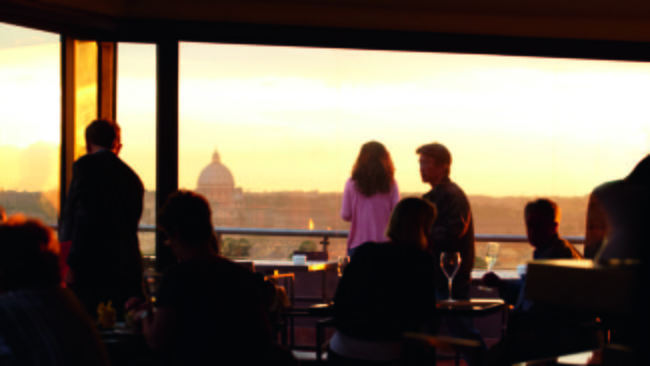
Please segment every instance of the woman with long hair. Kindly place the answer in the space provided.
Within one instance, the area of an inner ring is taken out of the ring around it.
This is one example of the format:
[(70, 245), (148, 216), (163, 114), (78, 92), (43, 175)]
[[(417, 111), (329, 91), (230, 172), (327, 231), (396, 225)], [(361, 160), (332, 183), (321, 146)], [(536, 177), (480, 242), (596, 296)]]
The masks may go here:
[(398, 365), (402, 356), (401, 337), (403, 332), (422, 332), (435, 316), (436, 298), (434, 279), (436, 265), (427, 251), (428, 247), (427, 235), (436, 215), (436, 207), (427, 201), (417, 198), (406, 198), (398, 203), (391, 215), (386, 234), (388, 241), (365, 243), (359, 247), (354, 258), (346, 268), (338, 285), (334, 300), (334, 322), (337, 330), (330, 343), (328, 358), (331, 365)]
[(347, 181), (345, 186), (341, 211), (341, 217), (346, 221), (351, 222), (348, 240), (348, 255), (352, 256), (358, 246), (366, 242), (381, 242), (386, 240), (385, 233), (390, 214), (400, 198), (398, 187), (394, 179), (394, 167), (389, 153), (383, 144), (371, 140), (363, 145), (352, 170), (352, 175)]

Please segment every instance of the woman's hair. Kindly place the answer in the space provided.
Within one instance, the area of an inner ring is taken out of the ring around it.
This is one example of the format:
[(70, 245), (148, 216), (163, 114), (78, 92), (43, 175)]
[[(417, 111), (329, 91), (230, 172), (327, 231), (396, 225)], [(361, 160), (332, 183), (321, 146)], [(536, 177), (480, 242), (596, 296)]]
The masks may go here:
[(171, 236), (178, 235), (180, 240), (185, 244), (192, 245), (200, 245), (206, 243), (215, 243), (215, 238), (211, 219), (212, 215), (209, 204), (204, 197), (194, 192), (184, 190), (180, 190), (170, 195), (159, 213), (159, 226), (167, 235)]
[(51, 229), (47, 227), (38, 220), (34, 219), (28, 219), (20, 215), (10, 217), (6, 223), (0, 224), (0, 286), (6, 291), (10, 291), (29, 288), (42, 288), (58, 285), (62, 282), (58, 263), (59, 245), (53, 234)]
[(630, 174), (626, 177), (626, 181), (635, 184), (642, 185), (646, 185), (650, 186), (650, 155), (648, 155), (637, 164)]
[(356, 184), (356, 186), (360, 193), (367, 197), (372, 196), (377, 193), (389, 193), (394, 180), (394, 167), (389, 153), (383, 144), (375, 141), (370, 141), (363, 145), (352, 170), (352, 179)]
[(403, 245), (416, 245), (423, 249), (427, 249), (427, 235), (437, 216), (436, 206), (425, 200), (417, 198), (405, 198), (398, 203), (392, 212), (386, 231), (386, 235), (392, 242)]

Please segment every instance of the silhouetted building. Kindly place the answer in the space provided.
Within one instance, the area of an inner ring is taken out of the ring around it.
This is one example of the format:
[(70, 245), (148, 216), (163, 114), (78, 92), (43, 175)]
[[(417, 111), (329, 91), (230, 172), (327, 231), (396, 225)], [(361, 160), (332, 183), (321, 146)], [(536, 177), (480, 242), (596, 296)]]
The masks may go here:
[(204, 168), (200, 174), (197, 184), (196, 192), (204, 196), (210, 204), (213, 214), (212, 218), (214, 226), (237, 226), (241, 221), (241, 212), (243, 197), (241, 188), (236, 188), (234, 178), (230, 171), (221, 161), (219, 153), (215, 150), (213, 154), (211, 163)]

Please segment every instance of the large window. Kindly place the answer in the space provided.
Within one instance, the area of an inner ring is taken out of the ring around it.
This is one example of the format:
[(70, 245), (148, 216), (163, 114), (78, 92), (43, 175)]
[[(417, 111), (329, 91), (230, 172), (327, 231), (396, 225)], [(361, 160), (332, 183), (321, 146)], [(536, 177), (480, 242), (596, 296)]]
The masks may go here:
[[(453, 154), (452, 179), (462, 186), (471, 199), (477, 234), (524, 234), (523, 209), (526, 202), (540, 196), (555, 199), (563, 209), (562, 235), (583, 235), (587, 196), (593, 187), (605, 181), (623, 177), (650, 149), (650, 126), (644, 98), (650, 91), (650, 65), (642, 63), (499, 56), (182, 43), (180, 93), (180, 187), (197, 190), (207, 196), (213, 206), (215, 226), (303, 229), (348, 229), (348, 225), (339, 218), (341, 192), (361, 144), (374, 139), (388, 146), (397, 169), (396, 178), (403, 196), (421, 195), (430, 188), (421, 182), (415, 149), (422, 144), (438, 140), (448, 146)], [(294, 249), (318, 247), (318, 240), (248, 237), (230, 239), (229, 243), (240, 248), (230, 254), (264, 258), (287, 258)], [(511, 267), (530, 258), (530, 247), (525, 244), (503, 244), (499, 267)], [(337, 240), (330, 249), (334, 256), (344, 253), (345, 240)]]
[(10, 215), (19, 213), (38, 218), (49, 224), (56, 224), (58, 214), (59, 188), (61, 96), (60, 85), (60, 42), (59, 35), (0, 23), (0, 203)]
[[(146, 190), (141, 225), (155, 225), (155, 197), (155, 166), (156, 80), (156, 52), (155, 45), (120, 43), (118, 47), (117, 110), (117, 120), (123, 130), (121, 135), (123, 146), (120, 156), (140, 177), (144, 184)], [(142, 255), (149, 256), (155, 255), (155, 234), (151, 232), (139, 232)]]

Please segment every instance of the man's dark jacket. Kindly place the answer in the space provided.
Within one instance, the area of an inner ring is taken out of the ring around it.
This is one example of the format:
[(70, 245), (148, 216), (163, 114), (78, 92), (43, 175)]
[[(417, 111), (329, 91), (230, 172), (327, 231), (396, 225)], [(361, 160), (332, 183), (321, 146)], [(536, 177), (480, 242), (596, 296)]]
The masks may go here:
[(92, 292), (94, 298), (101, 297), (104, 301), (111, 300), (119, 308), (122, 304), (117, 303), (127, 299), (131, 296), (142, 296), (142, 277), (143, 269), (138, 237), (138, 227), (143, 207), (144, 187), (137, 174), (111, 151), (105, 150), (83, 156), (73, 164), (73, 175), (61, 220), (59, 237), (61, 241), (73, 241), (67, 262), (74, 275), (73, 291), (78, 294)]
[(461, 188), (447, 177), (422, 197), (435, 205), (437, 210), (437, 217), (429, 233), (429, 249), (436, 264), (436, 288), (440, 298), (446, 298), (448, 291), (447, 279), (440, 266), (440, 256), (442, 252), (459, 252), (461, 256), (461, 266), (453, 281), (452, 294), (454, 299), (468, 299), (471, 279), (471, 273), (474, 266), (475, 254), (474, 231), (473, 219), (469, 202), (465, 194)]

